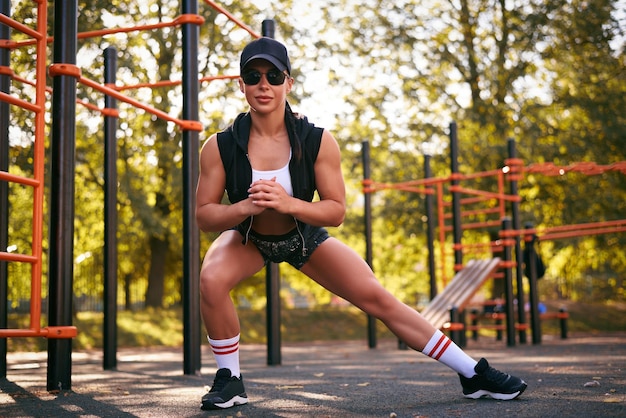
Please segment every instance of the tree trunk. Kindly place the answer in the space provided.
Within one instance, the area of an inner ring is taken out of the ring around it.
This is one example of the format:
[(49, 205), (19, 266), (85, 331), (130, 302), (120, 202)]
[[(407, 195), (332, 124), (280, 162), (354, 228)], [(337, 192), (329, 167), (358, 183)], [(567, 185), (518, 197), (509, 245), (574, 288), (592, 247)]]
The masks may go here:
[(148, 286), (146, 291), (145, 300), (146, 307), (162, 307), (164, 291), (165, 266), (168, 244), (167, 238), (163, 239), (153, 235), (150, 239), (151, 258), (150, 263), (150, 270), (148, 278)]

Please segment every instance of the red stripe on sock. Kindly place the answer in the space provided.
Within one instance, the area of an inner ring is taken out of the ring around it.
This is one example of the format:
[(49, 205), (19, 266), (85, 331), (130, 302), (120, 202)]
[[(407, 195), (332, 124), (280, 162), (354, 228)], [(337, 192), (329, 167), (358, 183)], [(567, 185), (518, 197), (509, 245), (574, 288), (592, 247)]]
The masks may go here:
[(235, 352), (239, 349), (239, 343), (237, 342), (231, 345), (221, 346), (210, 345), (214, 354), (229, 354)]
[(431, 357), (436, 353), (439, 346), (445, 341), (446, 337), (445, 335), (442, 335), (433, 348), (427, 355)]
[(445, 344), (436, 356), (437, 357), (432, 357), (436, 360), (439, 360), (440, 358), (445, 352), (451, 343), (451, 340), (447, 338), (445, 339), (447, 340)]
[(238, 351), (239, 347), (238, 346), (233, 349), (228, 351), (219, 351), (213, 350), (213, 353), (217, 355), (225, 355), (233, 353), (237, 351)]

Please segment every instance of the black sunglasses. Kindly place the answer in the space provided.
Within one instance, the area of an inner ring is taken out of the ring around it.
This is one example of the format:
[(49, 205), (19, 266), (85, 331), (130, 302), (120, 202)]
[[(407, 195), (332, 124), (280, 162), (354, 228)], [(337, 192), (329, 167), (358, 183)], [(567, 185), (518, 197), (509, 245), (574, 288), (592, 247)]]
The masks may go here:
[(262, 75), (265, 75), (268, 83), (275, 86), (283, 84), (287, 75), (277, 69), (272, 69), (266, 73), (262, 73), (257, 70), (252, 70), (244, 72), (241, 77), (246, 85), (256, 85), (261, 81)]

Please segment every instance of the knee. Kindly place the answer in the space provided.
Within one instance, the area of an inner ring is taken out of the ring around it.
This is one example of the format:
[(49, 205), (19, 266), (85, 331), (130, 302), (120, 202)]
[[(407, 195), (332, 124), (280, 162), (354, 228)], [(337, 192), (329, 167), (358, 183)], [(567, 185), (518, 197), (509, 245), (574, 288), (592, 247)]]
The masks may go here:
[(209, 266), (203, 266), (200, 273), (199, 288), (200, 292), (201, 302), (206, 305), (212, 305), (222, 300), (226, 297), (229, 297), (230, 289), (227, 284), (228, 282), (227, 278), (220, 274), (218, 270), (214, 269)]
[(384, 320), (388, 315), (392, 315), (397, 306), (400, 302), (395, 297), (385, 290), (381, 288), (377, 288), (370, 292), (367, 297), (363, 299), (363, 311), (382, 320)]

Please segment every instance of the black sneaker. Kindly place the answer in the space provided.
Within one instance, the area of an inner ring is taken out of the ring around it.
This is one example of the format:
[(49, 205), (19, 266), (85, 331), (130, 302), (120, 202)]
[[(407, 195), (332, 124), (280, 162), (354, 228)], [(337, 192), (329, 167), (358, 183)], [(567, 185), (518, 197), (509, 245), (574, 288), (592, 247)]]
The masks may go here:
[(208, 393), (202, 397), (201, 410), (212, 410), (229, 408), (238, 405), (246, 404), (248, 400), (243, 383), (242, 378), (232, 377), (230, 369), (222, 368), (217, 371), (212, 387)]
[(489, 365), (486, 359), (481, 358), (474, 369), (477, 374), (471, 378), (467, 378), (459, 374), (460, 379), (463, 389), (463, 393), (466, 398), (477, 399), (487, 396), (499, 400), (511, 400), (516, 398), (522, 394), (527, 386), (526, 382), (519, 378), (499, 371)]

